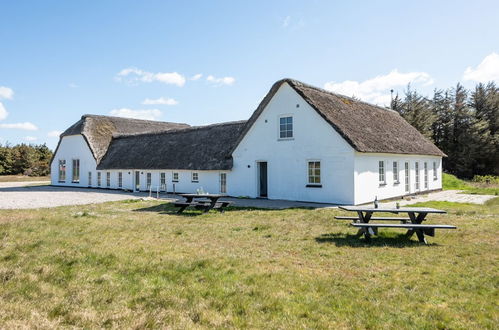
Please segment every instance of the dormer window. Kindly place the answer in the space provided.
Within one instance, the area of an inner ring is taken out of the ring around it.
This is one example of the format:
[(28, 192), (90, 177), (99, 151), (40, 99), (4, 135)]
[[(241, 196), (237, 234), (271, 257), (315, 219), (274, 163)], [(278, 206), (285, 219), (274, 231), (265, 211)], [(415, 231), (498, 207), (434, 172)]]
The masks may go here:
[(282, 139), (289, 139), (293, 138), (293, 117), (291, 116), (284, 116), (279, 118), (280, 122), (279, 128), (280, 130), (279, 138)]

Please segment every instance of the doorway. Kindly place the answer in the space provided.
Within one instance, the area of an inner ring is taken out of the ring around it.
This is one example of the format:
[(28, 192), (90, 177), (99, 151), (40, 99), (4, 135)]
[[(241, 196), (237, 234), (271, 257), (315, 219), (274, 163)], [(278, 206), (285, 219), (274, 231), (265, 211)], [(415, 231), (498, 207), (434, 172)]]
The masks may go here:
[(135, 191), (140, 191), (140, 171), (135, 171)]
[(258, 162), (258, 176), (259, 180), (258, 187), (259, 187), (258, 192), (259, 197), (267, 198), (268, 196), (268, 177), (267, 162)]

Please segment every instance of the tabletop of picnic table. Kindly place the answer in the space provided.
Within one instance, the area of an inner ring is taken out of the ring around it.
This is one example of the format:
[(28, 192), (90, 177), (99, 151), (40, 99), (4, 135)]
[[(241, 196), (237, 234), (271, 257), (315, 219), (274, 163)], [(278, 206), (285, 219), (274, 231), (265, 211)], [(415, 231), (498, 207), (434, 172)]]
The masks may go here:
[(180, 196), (185, 197), (205, 198), (212, 198), (219, 197), (223, 197), (226, 195), (220, 194), (202, 194), (190, 193), (187, 193), (183, 194), (179, 194)]
[(446, 211), (432, 208), (418, 207), (405, 207), (395, 208), (381, 207), (375, 208), (371, 206), (339, 206), (339, 208), (347, 211), (364, 212), (375, 212), (406, 213), (412, 212), (419, 213), (447, 213)]

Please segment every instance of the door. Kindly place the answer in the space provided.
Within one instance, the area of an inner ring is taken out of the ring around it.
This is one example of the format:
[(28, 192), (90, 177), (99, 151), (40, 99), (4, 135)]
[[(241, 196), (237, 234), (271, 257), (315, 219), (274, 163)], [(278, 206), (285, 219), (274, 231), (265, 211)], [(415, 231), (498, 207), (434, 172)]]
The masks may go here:
[(259, 182), (259, 197), (268, 197), (268, 187), (267, 166), (267, 162), (258, 162)]
[(135, 171), (135, 191), (140, 191), (140, 171)]

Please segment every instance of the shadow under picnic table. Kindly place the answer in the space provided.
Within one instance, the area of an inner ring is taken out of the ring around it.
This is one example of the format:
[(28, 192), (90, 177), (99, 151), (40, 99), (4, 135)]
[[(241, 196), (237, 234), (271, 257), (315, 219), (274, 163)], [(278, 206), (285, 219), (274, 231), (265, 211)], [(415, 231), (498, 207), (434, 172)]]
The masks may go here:
[(406, 234), (380, 233), (376, 236), (371, 238), (369, 242), (355, 234), (335, 233), (326, 233), (328, 234), (323, 234), (315, 238), (317, 243), (325, 244), (329, 243), (338, 246), (361, 247), (372, 247), (389, 246), (403, 248), (403, 247), (426, 246), (439, 246), (435, 243), (426, 244), (426, 245), (414, 240), (409, 239)]

